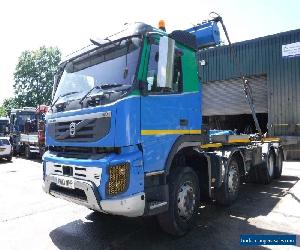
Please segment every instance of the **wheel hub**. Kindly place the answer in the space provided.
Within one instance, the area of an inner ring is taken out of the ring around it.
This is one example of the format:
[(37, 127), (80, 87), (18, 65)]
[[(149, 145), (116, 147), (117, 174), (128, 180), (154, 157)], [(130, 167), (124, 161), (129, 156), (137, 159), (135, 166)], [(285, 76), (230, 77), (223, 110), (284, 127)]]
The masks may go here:
[(193, 188), (191, 184), (192, 183), (186, 182), (182, 184), (182, 185), (179, 189), (177, 197), (178, 211), (179, 216), (183, 219), (186, 220), (188, 220), (193, 214), (195, 207), (196, 196)]

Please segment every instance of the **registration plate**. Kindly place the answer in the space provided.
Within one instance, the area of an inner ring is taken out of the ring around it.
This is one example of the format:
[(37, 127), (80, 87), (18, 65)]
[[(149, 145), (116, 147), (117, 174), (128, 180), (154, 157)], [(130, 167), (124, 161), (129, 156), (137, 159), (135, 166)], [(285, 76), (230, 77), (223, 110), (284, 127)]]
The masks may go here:
[(71, 189), (75, 189), (74, 183), (74, 179), (69, 177), (65, 177), (61, 176), (63, 177), (57, 177), (56, 183), (58, 183), (56, 184), (62, 187), (70, 188)]

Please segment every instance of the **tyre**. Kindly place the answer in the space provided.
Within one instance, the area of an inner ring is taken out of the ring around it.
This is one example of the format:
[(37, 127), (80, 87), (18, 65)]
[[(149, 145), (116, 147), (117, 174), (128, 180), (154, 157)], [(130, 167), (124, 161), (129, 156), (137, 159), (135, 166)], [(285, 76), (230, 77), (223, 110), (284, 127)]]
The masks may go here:
[(162, 214), (158, 215), (158, 221), (162, 229), (166, 232), (172, 235), (178, 236), (182, 236), (188, 232), (191, 228), (196, 216), (197, 210), (199, 206), (200, 196), (200, 192), (198, 176), (192, 168), (188, 167), (179, 167), (170, 172), (169, 187), (169, 207), (168, 211)]
[(32, 159), (32, 154), (30, 150), (30, 147), (29, 146), (25, 146), (25, 158), (28, 159)]
[(276, 164), (274, 170), (274, 178), (276, 178), (276, 179), (281, 177), (282, 173), (282, 169), (284, 157), (283, 152), (281, 148), (279, 148), (278, 151), (277, 159), (276, 160)]
[(10, 161), (8, 162), (12, 161), (12, 156), (10, 156), (6, 158), (8, 160), (6, 161)]
[(240, 178), (239, 167), (237, 162), (235, 158), (231, 159), (226, 170), (224, 182), (223, 182), (221, 187), (216, 190), (216, 202), (221, 205), (227, 206), (230, 205), (237, 199), (240, 187)]
[(276, 161), (276, 157), (274, 151), (270, 151), (268, 157), (267, 165), (268, 171), (268, 173), (271, 179), (274, 177), (274, 173)]
[(274, 176), (274, 172), (275, 168), (276, 160), (274, 151), (270, 150), (268, 155), (267, 160), (268, 161), (264, 162), (259, 166), (258, 171), (258, 182), (261, 184), (269, 184), (272, 180)]

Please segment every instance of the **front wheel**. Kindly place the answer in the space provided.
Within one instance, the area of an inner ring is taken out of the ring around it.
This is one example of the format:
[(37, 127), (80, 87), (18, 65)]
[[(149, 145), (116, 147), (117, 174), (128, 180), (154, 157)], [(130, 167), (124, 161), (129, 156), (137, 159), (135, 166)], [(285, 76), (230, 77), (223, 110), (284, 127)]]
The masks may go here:
[(162, 214), (158, 215), (158, 221), (163, 230), (172, 235), (181, 236), (188, 232), (191, 228), (193, 222), (195, 218), (197, 210), (199, 206), (200, 198), (200, 192), (198, 176), (192, 168), (188, 167), (179, 167), (170, 172), (169, 189), (169, 207), (168, 211)]

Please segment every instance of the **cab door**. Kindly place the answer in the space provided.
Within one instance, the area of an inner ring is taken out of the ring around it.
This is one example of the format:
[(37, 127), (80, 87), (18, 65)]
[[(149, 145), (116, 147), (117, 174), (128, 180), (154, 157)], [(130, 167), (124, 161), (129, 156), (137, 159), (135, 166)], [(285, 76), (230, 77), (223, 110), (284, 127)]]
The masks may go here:
[[(160, 53), (158, 40), (155, 40), (149, 44), (149, 59), (146, 68), (146, 78), (147, 94), (141, 98), (141, 135), (160, 135), (173, 134), (175, 130), (179, 130), (181, 128), (180, 123), (180, 112), (183, 104), (180, 100), (180, 95), (182, 91), (182, 75), (180, 58), (174, 58), (174, 54), (169, 56), (169, 59), (173, 62), (167, 62), (170, 69), (167, 76), (165, 77), (166, 83), (163, 87), (161, 83), (162, 77), (158, 69), (160, 61), (159, 54)], [(174, 60), (177, 60), (176, 65), (174, 65)], [(173, 75), (178, 77), (173, 79)], [(175, 43), (173, 39), (173, 45)]]
[[(167, 37), (162, 37), (161, 40), (157, 39), (148, 45), (149, 58), (144, 71), (146, 86), (146, 94), (141, 97), (141, 140), (144, 150), (144, 167), (146, 172), (151, 171), (160, 170), (164, 168), (165, 162), (173, 144), (180, 135), (186, 134), (190, 134), (191, 123), (189, 123), (190, 119), (189, 105), (190, 101), (183, 91), (182, 50), (178, 49), (174, 40)], [(162, 39), (165, 39), (162, 43)]]

